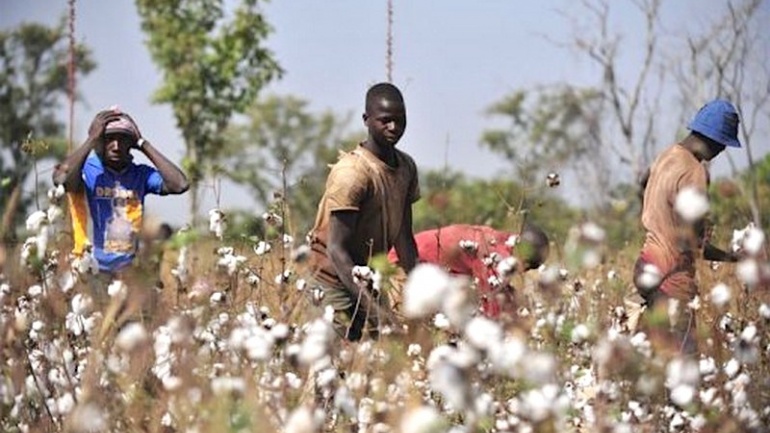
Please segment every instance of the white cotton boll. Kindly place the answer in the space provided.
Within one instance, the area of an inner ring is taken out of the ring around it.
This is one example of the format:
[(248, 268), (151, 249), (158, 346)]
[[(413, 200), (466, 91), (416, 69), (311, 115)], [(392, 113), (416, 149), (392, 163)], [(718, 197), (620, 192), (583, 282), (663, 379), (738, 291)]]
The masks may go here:
[(39, 231), (36, 237), (36, 249), (38, 259), (43, 259), (45, 256), (45, 251), (46, 253), (50, 234), (49, 230), (45, 227)]
[(260, 331), (249, 337), (244, 341), (243, 345), (249, 359), (256, 361), (266, 361), (271, 358), (274, 344), (274, 340), (270, 334), (264, 331)]
[(185, 284), (187, 283), (189, 275), (186, 264), (187, 262), (187, 246), (182, 246), (179, 252), (179, 255), (177, 260), (177, 264), (175, 268), (171, 270), (171, 274), (175, 276), (180, 283)]
[(679, 385), (685, 384), (688, 385), (697, 386), (700, 380), (700, 367), (698, 362), (692, 359), (681, 357), (673, 358), (667, 365), (666, 372), (666, 384), (669, 389), (672, 389)]
[(148, 335), (142, 323), (132, 322), (126, 325), (125, 325), (116, 338), (115, 343), (118, 348), (126, 352), (131, 352), (148, 341)]
[(470, 320), (465, 328), (465, 336), (470, 344), (479, 349), (488, 350), (492, 347), (500, 344), (503, 336), (503, 331), (499, 324), (485, 317), (477, 316)]
[(442, 313), (437, 313), (433, 319), (433, 326), (441, 330), (446, 330), (451, 327), (451, 323), (446, 315)]
[(277, 274), (274, 279), (275, 284), (280, 285), (282, 285), (288, 283), (290, 278), (293, 274), (293, 270), (287, 269), (281, 273)]
[(215, 292), (209, 297), (209, 302), (211, 305), (215, 305), (220, 303), (224, 301), (225, 297), (224, 293), (220, 292)]
[(591, 222), (585, 222), (580, 227), (580, 232), (581, 238), (589, 242), (598, 244), (603, 242), (606, 237), (606, 232), (600, 226), (595, 223)]
[(752, 259), (747, 259), (739, 262), (736, 267), (736, 274), (741, 282), (750, 287), (756, 286), (760, 280), (760, 267), (756, 260)]
[(679, 413), (675, 413), (673, 417), (671, 419), (669, 423), (669, 431), (678, 431), (685, 425), (685, 421), (681, 414)]
[(291, 235), (284, 233), (282, 236), (282, 238), (284, 246), (289, 247), (294, 243), (294, 239)]
[(211, 209), (209, 212), (209, 231), (215, 234), (215, 236), (221, 240), (227, 225), (226, 222), (226, 217), (224, 213), (219, 209)]
[(128, 291), (128, 289), (126, 285), (123, 281), (119, 280), (115, 280), (110, 283), (107, 290), (110, 297), (115, 298), (121, 299), (125, 297)]
[(478, 250), (479, 246), (478, 243), (470, 240), (460, 240), (459, 243), (459, 247), (464, 251), (470, 254), (475, 254)]
[(296, 374), (292, 372), (287, 372), (285, 375), (286, 382), (289, 386), (292, 389), (297, 390), (301, 388), (303, 384), (303, 381), (301, 377), (300, 377)]
[(681, 407), (684, 407), (690, 404), (693, 400), (695, 396), (696, 392), (695, 388), (691, 385), (685, 384), (681, 384), (676, 386), (671, 390), (670, 396), (672, 402)]
[(636, 279), (635, 283), (639, 288), (646, 289), (653, 289), (658, 287), (662, 280), (662, 274), (657, 266), (648, 263), (643, 265), (642, 270)]
[(299, 362), (304, 365), (310, 365), (327, 356), (331, 347), (334, 336), (334, 331), (329, 322), (321, 319), (317, 319), (308, 324), (306, 328), (306, 336), (300, 346), (300, 350), (297, 357)]
[(465, 373), (460, 368), (445, 360), (433, 363), (433, 368), (430, 368), (428, 377), (431, 388), (441, 394), (450, 407), (456, 410), (461, 411), (469, 408), (472, 400), (470, 393), (469, 384)]
[(404, 294), (403, 305), (404, 315), (409, 318), (420, 318), (432, 315), (438, 312), (446, 292), (451, 282), (450, 275), (440, 267), (433, 264), (423, 263), (417, 265), (410, 273), (408, 277), (403, 290)]
[(106, 412), (99, 406), (96, 403), (90, 402), (81, 403), (76, 406), (67, 420), (69, 427), (73, 433), (93, 433), (108, 431), (108, 417)]
[(48, 220), (46, 212), (41, 210), (38, 210), (29, 215), (26, 220), (26, 230), (37, 233), (43, 226), (48, 224)]
[[(467, 279), (463, 277), (451, 277), (450, 284), (446, 291), (440, 308), (449, 323), (456, 329), (463, 329), (477, 310), (477, 305), (473, 301), (467, 287)], [(437, 328), (439, 323), (435, 321)]]
[(749, 343), (753, 342), (758, 332), (756, 326), (750, 323), (743, 330), (740, 335), (741, 340), (745, 342)]
[(527, 352), (526, 342), (518, 336), (508, 336), (502, 343), (491, 347), (489, 353), (489, 359), (495, 371), (510, 377), (517, 377), (520, 371), (520, 363), (524, 358)]
[(765, 236), (763, 232), (755, 227), (754, 223), (750, 222), (747, 226), (739, 230), (733, 230), (731, 245), (732, 251), (736, 253), (743, 253), (749, 256), (755, 256), (760, 253), (765, 241)]
[(540, 388), (533, 389), (522, 394), (522, 405), (520, 413), (529, 420), (536, 422), (540, 422), (546, 420), (553, 412), (556, 408), (554, 404), (558, 393), (558, 386), (550, 384)]
[(92, 311), (93, 303), (92, 298), (88, 295), (79, 293), (75, 295), (71, 301), (71, 310), (74, 314), (83, 315), (88, 315)]
[(743, 249), (748, 255), (755, 256), (762, 252), (762, 248), (765, 241), (765, 237), (764, 233), (760, 230), (754, 227), (752, 227), (747, 233), (744, 239), (743, 244)]
[(422, 353), (422, 348), (419, 344), (415, 343), (413, 343), (408, 345), (407, 352), (407, 356), (411, 357), (415, 357), (421, 355)]
[(211, 384), (211, 389), (214, 395), (220, 396), (233, 395), (240, 396), (244, 395), (246, 388), (246, 384), (243, 378), (239, 377), (217, 377), (212, 379)]
[(730, 301), (731, 297), (731, 292), (729, 287), (723, 283), (720, 283), (713, 287), (710, 293), (710, 299), (712, 303), (718, 308), (722, 308)]
[(259, 241), (253, 248), (254, 253), (259, 256), (263, 255), (271, 251), (272, 247), (270, 243), (263, 241)]
[(760, 305), (759, 309), (759, 313), (761, 317), (767, 320), (770, 320), (770, 305), (764, 303)]
[(590, 336), (590, 329), (584, 324), (579, 324), (574, 327), (571, 333), (571, 341), (577, 344), (581, 343), (587, 340)]
[(340, 386), (336, 391), (334, 395), (334, 405), (340, 413), (351, 419), (355, 419), (357, 416), (357, 405), (355, 399), (348, 388), (344, 386)]
[(525, 377), (528, 381), (534, 384), (541, 385), (552, 382), (554, 380), (556, 372), (557, 364), (555, 357), (547, 353), (539, 352), (532, 352), (521, 361), (521, 367)]
[(402, 433), (431, 433), (441, 431), (446, 422), (439, 412), (434, 407), (423, 405), (409, 410), (402, 418), (400, 426)]
[(250, 286), (258, 286), (261, 281), (261, 278), (255, 273), (248, 269), (247, 274), (245, 280)]
[(35, 298), (40, 296), (44, 294), (44, 290), (42, 286), (38, 284), (34, 284), (28, 288), (28, 294), (30, 297)]
[(700, 375), (704, 376), (708, 376), (716, 373), (717, 368), (716, 363), (714, 359), (710, 357), (706, 358), (700, 359), (699, 364), (699, 371)]
[(677, 213), (685, 222), (692, 223), (699, 221), (709, 212), (709, 204), (707, 196), (701, 191), (692, 187), (684, 187), (676, 196), (674, 208)]
[(281, 341), (285, 340), (289, 337), (291, 332), (289, 326), (283, 323), (278, 323), (271, 327), (269, 331), (270, 335), (273, 339), (277, 341)]
[(72, 394), (68, 392), (63, 395), (56, 400), (56, 404), (57, 412), (61, 415), (65, 415), (70, 413), (75, 406), (75, 402), (74, 398)]
[(162, 385), (165, 390), (169, 392), (174, 392), (180, 389), (183, 383), (182, 379), (176, 376), (167, 375), (162, 378)]
[(270, 226), (277, 227), (282, 225), (283, 223), (283, 218), (279, 215), (275, 213), (269, 212), (267, 212), (262, 214), (262, 219)]
[(57, 224), (63, 220), (64, 214), (63, 210), (60, 206), (52, 205), (47, 209), (46, 217), (48, 221), (52, 224)]
[(63, 184), (59, 184), (52, 187), (47, 191), (47, 195), (50, 202), (55, 202), (63, 197), (66, 193), (66, 191)]
[(362, 286), (367, 287), (372, 280), (374, 275), (373, 270), (367, 266), (352, 266), (351, 273), (354, 281), (358, 286)]
[(515, 273), (518, 265), (518, 258), (511, 256), (502, 260), (497, 264), (496, 271), (501, 278), (505, 278), (509, 277)]

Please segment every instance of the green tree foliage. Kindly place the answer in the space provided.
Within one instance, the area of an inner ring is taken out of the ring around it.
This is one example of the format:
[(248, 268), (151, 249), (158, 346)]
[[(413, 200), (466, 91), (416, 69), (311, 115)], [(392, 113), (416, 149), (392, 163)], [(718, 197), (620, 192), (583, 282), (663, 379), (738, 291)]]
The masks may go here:
[(190, 201), (191, 218), (195, 223), (198, 212), (199, 183), (217, 165), (222, 153), (224, 139), (222, 134), (234, 114), (241, 113), (254, 101), (264, 86), (281, 75), (283, 71), (263, 42), (271, 30), (259, 6), (259, 0), (242, 0), (235, 4), (221, 0), (137, 0), (136, 3), (152, 58), (163, 72), (163, 83), (154, 96), (154, 102), (170, 104), (186, 145), (185, 168), (191, 180)]
[(296, 97), (272, 95), (253, 104), (246, 112), (247, 120), (244, 124), (231, 127), (226, 135), (227, 139), (220, 153), (221, 164), (216, 173), (248, 188), (260, 206), (268, 208), (276, 198), (284, 198), (290, 222), (299, 233), (309, 230), (314, 220), (319, 200), (322, 194), (329, 164), (335, 162), (341, 150), (350, 149), (364, 137), (363, 133), (348, 133), (349, 118), (344, 118), (329, 111), (318, 113), (310, 112), (308, 102)]
[[(9, 31), (0, 31), (0, 118), (0, 141), (2, 148), (0, 155), (0, 207), (2, 211), (2, 226), (0, 232), (3, 239), (8, 240), (14, 236), (14, 229), (34, 202), (34, 195), (23, 191), (30, 175), (40, 175), (36, 161), (46, 158), (60, 159), (67, 152), (67, 143), (63, 137), (64, 125), (58, 118), (62, 106), (61, 101), (68, 96), (68, 80), (69, 46), (65, 20), (52, 28), (34, 23), (23, 24)], [(76, 75), (85, 75), (91, 72), (96, 66), (87, 47), (77, 43), (74, 52), (74, 66)]]
[(488, 180), (480, 179), (470, 179), (457, 172), (429, 171), (421, 176), (421, 200), (416, 203), (414, 209), (414, 230), (418, 231), (457, 223), (478, 224), (488, 225), (503, 230), (517, 231), (525, 219), (542, 227), (553, 241), (562, 242), (577, 213), (561, 200), (546, 191), (529, 190), (514, 181), (499, 179)]
[[(732, 230), (742, 228), (749, 222), (754, 220), (751, 200), (754, 196), (743, 193), (751, 184), (756, 184), (756, 198), (759, 203), (770, 203), (770, 155), (766, 155), (763, 159), (741, 172), (734, 179), (717, 179), (712, 182), (710, 190), (711, 210), (711, 220), (718, 231), (717, 235), (721, 240), (728, 241)], [(766, 234), (770, 224), (770, 215), (766, 212), (761, 214), (759, 223)]]
[(596, 164), (600, 115), (601, 95), (590, 89), (582, 89), (566, 86), (540, 88), (533, 90), (517, 90), (491, 105), (486, 114), (495, 119), (503, 119), (503, 126), (486, 130), (482, 133), (481, 144), (510, 162), (523, 185), (539, 185), (549, 171), (560, 171), (564, 166), (579, 171)]

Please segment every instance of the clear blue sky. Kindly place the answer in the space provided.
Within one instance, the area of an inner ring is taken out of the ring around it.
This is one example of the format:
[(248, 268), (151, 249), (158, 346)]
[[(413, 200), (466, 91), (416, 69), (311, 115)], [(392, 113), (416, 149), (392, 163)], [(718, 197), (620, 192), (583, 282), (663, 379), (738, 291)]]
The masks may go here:
[[(399, 147), (411, 154), (422, 168), (440, 168), (445, 165), (474, 176), (497, 175), (504, 167), (493, 155), (477, 146), (482, 130), (494, 124), (482, 114), (487, 106), (516, 88), (561, 82), (589, 85), (598, 81), (601, 73), (587, 60), (546, 40), (545, 35), (554, 40), (567, 41), (573, 29), (557, 9), (575, 15), (579, 3), (567, 0), (514, 1), (510, 0), (459, 1), (394, 0), (394, 82), (404, 90), (409, 118), (408, 130)], [(364, 92), (369, 85), (385, 79), (386, 0), (274, 0), (263, 7), (274, 32), (268, 42), (287, 74), (281, 81), (270, 86), (268, 92), (296, 95), (310, 101), (312, 110), (331, 109), (341, 114), (353, 114), (353, 122), (359, 122)], [(135, 117), (144, 135), (159, 145), (174, 162), (182, 159), (183, 144), (168, 106), (151, 105), (149, 99), (161, 79), (144, 45), (135, 6), (132, 1), (77, 0), (76, 39), (92, 48), (99, 68), (77, 85), (86, 102), (76, 107), (75, 138), (79, 144), (95, 111), (116, 103)], [(7, 29), (27, 20), (53, 24), (67, 11), (66, 0), (0, 0), (0, 28)], [(681, 31), (685, 22), (697, 25), (722, 14), (723, 0), (679, 0), (663, 2), (663, 24), (666, 32)], [(640, 15), (629, 2), (613, 2), (613, 29), (622, 29), (627, 51), (622, 58), (627, 69), (634, 70), (643, 29)], [(187, 220), (186, 215), (174, 215), (180, 209), (187, 209), (185, 196), (150, 200), (150, 212), (176, 223)], [(223, 208), (250, 202), (251, 198), (236, 190), (223, 191)], [(201, 212), (213, 206), (213, 194), (208, 193)]]

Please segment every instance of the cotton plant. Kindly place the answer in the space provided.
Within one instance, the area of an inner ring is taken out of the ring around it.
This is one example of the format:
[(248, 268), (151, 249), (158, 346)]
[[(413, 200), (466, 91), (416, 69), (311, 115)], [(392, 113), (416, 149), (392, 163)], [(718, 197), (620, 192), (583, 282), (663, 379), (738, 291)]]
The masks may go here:
[(65, 328), (76, 337), (83, 335), (90, 335), (95, 328), (101, 315), (93, 311), (93, 301), (89, 295), (79, 293), (74, 296), (70, 302), (71, 308), (65, 318)]
[(170, 272), (176, 279), (180, 284), (185, 285), (189, 280), (190, 273), (187, 264), (187, 259), (188, 249), (187, 245), (184, 245), (180, 248), (176, 263), (176, 265)]
[(223, 240), (224, 233), (227, 227), (227, 219), (225, 213), (216, 207), (215, 209), (209, 210), (209, 231), (215, 235), (219, 240)]
[(245, 256), (235, 254), (233, 247), (219, 247), (216, 252), (218, 257), (217, 264), (218, 268), (224, 269), (229, 276), (233, 276), (242, 269), (247, 260)]

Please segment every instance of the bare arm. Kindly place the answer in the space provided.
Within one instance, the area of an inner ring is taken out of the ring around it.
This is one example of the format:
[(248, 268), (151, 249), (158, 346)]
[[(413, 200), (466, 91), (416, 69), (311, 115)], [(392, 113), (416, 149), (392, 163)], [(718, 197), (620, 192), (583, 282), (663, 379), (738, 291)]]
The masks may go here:
[[(136, 147), (144, 154), (157, 169), (163, 180), (163, 186), (161, 191), (161, 195), (176, 194), (181, 194), (185, 192), (189, 189), (189, 183), (187, 178), (180, 168), (173, 163), (148, 141), (142, 135), (136, 122), (127, 112), (123, 114), (129, 118), (134, 125), (139, 136)], [(140, 147), (139, 143), (142, 143)]]
[[(355, 297), (361, 299), (362, 302), (368, 302), (367, 294), (363, 292), (353, 280), (352, 271), (355, 264), (349, 252), (352, 249), (350, 245), (354, 240), (355, 227), (358, 220), (359, 212), (346, 210), (345, 211), (337, 211), (331, 212), (331, 216), (329, 230), (329, 244), (327, 250), (327, 254), (335, 269), (339, 278), (350, 293)], [(361, 310), (365, 311), (368, 309), (364, 308)]]
[(105, 110), (98, 113), (93, 120), (89, 128), (89, 135), (85, 142), (66, 157), (64, 161), (56, 165), (53, 174), (53, 183), (56, 185), (63, 185), (68, 192), (82, 191), (83, 185), (81, 173), (84, 164), (89, 154), (100, 142), (104, 140), (104, 131), (107, 124), (108, 123), (119, 118), (120, 114), (113, 110)]
[(418, 253), (414, 237), (412, 225), (412, 212), (411, 205), (408, 205), (405, 211), (404, 219), (400, 233), (394, 245), (399, 259), (399, 265), (408, 273), (415, 267), (417, 260)]
[(140, 149), (144, 154), (152, 163), (157, 169), (163, 179), (163, 188), (161, 192), (162, 195), (171, 194), (181, 194), (185, 192), (189, 189), (189, 183), (187, 178), (180, 168), (173, 163), (148, 141), (145, 139)]
[(707, 260), (725, 262), (735, 262), (738, 260), (738, 256), (730, 252), (721, 249), (715, 246), (708, 242), (706, 242), (704, 246), (703, 253), (704, 258)]

